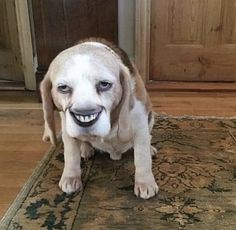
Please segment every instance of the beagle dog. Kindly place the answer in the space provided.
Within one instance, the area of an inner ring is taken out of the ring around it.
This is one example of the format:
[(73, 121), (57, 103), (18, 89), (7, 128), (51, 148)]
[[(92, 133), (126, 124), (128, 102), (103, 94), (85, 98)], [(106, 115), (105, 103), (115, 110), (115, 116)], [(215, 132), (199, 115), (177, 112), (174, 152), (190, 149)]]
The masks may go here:
[(63, 173), (60, 180), (59, 185), (62, 191), (69, 194), (82, 189), (81, 174), (81, 157), (87, 159), (94, 154), (94, 148), (110, 154), (110, 158), (114, 160), (119, 160), (128, 149), (133, 148), (134, 152), (135, 178), (134, 193), (139, 197), (147, 199), (156, 195), (158, 191), (158, 187), (155, 181), (152, 171), (152, 155), (157, 152), (150, 144), (151, 137), (150, 133), (153, 125), (153, 117), (150, 100), (140, 75), (136, 67), (130, 60), (125, 52), (113, 44), (105, 40), (96, 38), (90, 38), (79, 42), (78, 44), (61, 52), (52, 62), (40, 86), (42, 99), (45, 125), (43, 140), (49, 141), (55, 146), (57, 141), (55, 133), (54, 109), (58, 110), (61, 118), (62, 138), (64, 145), (64, 155), (65, 163)]

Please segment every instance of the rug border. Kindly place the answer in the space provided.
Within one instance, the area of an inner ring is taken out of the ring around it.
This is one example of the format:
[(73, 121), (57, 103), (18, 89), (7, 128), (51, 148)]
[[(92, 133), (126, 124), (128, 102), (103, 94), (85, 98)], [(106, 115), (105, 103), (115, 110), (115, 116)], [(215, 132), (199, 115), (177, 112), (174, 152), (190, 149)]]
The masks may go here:
[(22, 203), (28, 195), (35, 182), (47, 164), (51, 159), (55, 151), (60, 149), (62, 145), (61, 138), (60, 136), (58, 139), (58, 143), (60, 143), (56, 146), (51, 146), (45, 153), (43, 157), (39, 162), (25, 183), (22, 188), (5, 213), (0, 221), (0, 225), (1, 227), (5, 227), (7, 229), (9, 226), (11, 221), (19, 209), (21, 207)]
[(236, 115), (234, 116), (225, 117), (223, 116), (216, 116), (200, 115), (184, 115), (186, 114), (182, 115), (170, 115), (166, 113), (162, 112), (153, 112), (154, 116), (158, 118), (158, 117), (163, 118), (169, 118), (176, 119), (180, 118), (181, 119), (185, 118), (194, 119), (219, 119), (232, 120), (236, 120)]

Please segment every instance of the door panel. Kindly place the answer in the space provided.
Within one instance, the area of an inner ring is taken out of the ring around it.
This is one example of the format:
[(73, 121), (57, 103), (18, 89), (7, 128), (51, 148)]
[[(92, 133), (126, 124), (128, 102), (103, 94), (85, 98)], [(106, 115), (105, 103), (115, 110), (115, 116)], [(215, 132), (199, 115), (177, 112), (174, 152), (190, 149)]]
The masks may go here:
[(24, 77), (23, 72), (21, 66), (21, 58), (20, 47), (18, 38), (17, 25), (15, 7), (15, 0), (0, 0), (0, 80), (10, 80), (23, 81)]
[(36, 39), (36, 45), (39, 65), (41, 69), (47, 69), (50, 63), (55, 56), (64, 49), (76, 44), (81, 39), (89, 37), (102, 37), (117, 43), (117, 0), (98, 0), (94, 1), (82, 0), (72, 0), (68, 1), (60, 0), (32, 0), (33, 14)]
[(224, 2), (224, 23), (224, 31), (225, 31), (223, 35), (224, 35), (223, 39), (225, 44), (236, 44), (236, 15), (235, 17), (236, 11), (236, 1), (234, 0), (229, 0)]
[(203, 29), (204, 5), (204, 0), (199, 0), (192, 2), (188, 0), (184, 0), (182, 1), (173, 1), (171, 5), (168, 10), (168, 20), (169, 24), (168, 25), (169, 29), (168, 34), (168, 39), (170, 44), (201, 44), (202, 40), (202, 33)]
[(53, 58), (60, 52), (65, 49), (76, 44), (81, 39), (89, 37), (103, 37), (118, 44), (118, 0), (66, 0), (32, 0), (32, 5), (34, 24), (36, 41), (36, 45), (38, 65), (36, 74), (37, 84), (42, 80)]
[(151, 16), (151, 38), (150, 61), (150, 80), (193, 81), (236, 81), (236, 0), (152, 0)]

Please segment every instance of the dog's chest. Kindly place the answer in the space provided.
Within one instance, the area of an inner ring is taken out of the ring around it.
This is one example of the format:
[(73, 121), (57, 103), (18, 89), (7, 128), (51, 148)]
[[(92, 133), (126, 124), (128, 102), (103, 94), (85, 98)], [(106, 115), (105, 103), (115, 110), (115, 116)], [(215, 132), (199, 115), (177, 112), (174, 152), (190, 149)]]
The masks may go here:
[(121, 154), (125, 152), (131, 148), (132, 148), (132, 143), (130, 142), (122, 143), (117, 140), (111, 139), (113, 140), (96, 141), (90, 142), (91, 144), (94, 148), (99, 150), (105, 152), (112, 154)]
[(117, 134), (118, 126), (115, 126), (110, 133), (107, 138), (101, 139), (91, 140), (90, 143), (94, 148), (111, 154), (121, 154), (133, 147), (132, 141), (131, 140), (127, 142), (122, 142), (117, 138)]

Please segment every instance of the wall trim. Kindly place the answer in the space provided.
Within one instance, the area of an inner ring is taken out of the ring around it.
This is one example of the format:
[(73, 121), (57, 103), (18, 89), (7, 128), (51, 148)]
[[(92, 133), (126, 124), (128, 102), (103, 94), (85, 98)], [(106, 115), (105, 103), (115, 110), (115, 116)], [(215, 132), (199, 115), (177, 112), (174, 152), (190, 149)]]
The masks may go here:
[(22, 60), (22, 69), (24, 74), (25, 84), (26, 89), (31, 90), (35, 90), (36, 88), (36, 83), (34, 67), (33, 50), (31, 33), (30, 24), (29, 11), (28, 4), (27, 0), (15, 0), (16, 12), (17, 23), (20, 48)]
[(150, 47), (150, 34), (151, 12), (151, 0), (136, 0), (136, 15), (135, 36), (135, 62), (139, 70), (144, 82), (147, 83), (149, 80), (149, 69)]
[(132, 60), (134, 57), (134, 33), (135, 27), (134, 29), (135, 17), (135, 0), (128, 0), (130, 1), (124, 0), (118, 0), (118, 35), (119, 47), (126, 51), (126, 52)]

